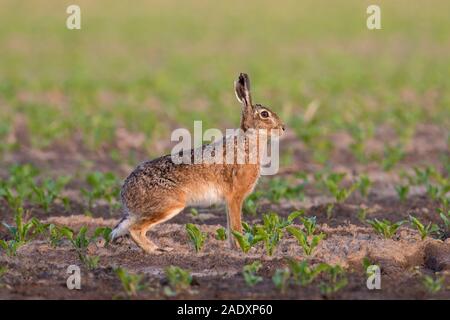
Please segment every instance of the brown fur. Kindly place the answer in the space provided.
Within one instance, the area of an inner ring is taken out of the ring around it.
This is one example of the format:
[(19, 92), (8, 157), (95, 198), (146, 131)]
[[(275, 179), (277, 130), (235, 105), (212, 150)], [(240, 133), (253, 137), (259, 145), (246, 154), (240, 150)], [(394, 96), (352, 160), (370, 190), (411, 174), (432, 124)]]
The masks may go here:
[[(126, 221), (131, 221), (128, 229), (133, 240), (146, 252), (153, 252), (159, 248), (146, 237), (147, 231), (152, 227), (171, 218), (182, 210), (188, 204), (195, 203), (204, 197), (217, 198), (224, 201), (227, 205), (228, 233), (230, 244), (233, 245), (231, 230), (242, 232), (241, 209), (244, 200), (254, 189), (260, 174), (260, 164), (237, 164), (235, 159), (235, 164), (175, 164), (169, 154), (162, 157), (140, 164), (126, 179), (121, 191), (122, 202), (125, 209)], [(241, 74), (235, 84), (235, 90), (237, 98), (243, 104), (241, 123), (240, 127), (246, 135), (249, 129), (280, 129), (284, 130), (284, 126), (276, 114), (259, 104), (253, 105), (251, 100), (249, 79), (247, 75)], [(225, 159), (227, 144), (233, 144), (235, 151), (239, 148), (235, 140), (225, 137), (223, 151)], [(250, 155), (249, 145), (245, 144), (245, 153)], [(261, 111), (266, 111), (269, 117), (262, 117)], [(191, 159), (193, 157), (195, 150), (191, 150)], [(124, 222), (123, 219), (115, 230)], [(203, 149), (209, 146), (205, 145)]]

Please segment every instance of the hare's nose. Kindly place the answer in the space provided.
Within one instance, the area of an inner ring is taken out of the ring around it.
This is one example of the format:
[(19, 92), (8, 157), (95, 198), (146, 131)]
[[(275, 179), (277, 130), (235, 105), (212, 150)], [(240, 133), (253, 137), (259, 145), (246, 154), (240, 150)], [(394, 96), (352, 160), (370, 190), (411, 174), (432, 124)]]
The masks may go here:
[(285, 126), (283, 124), (282, 127), (281, 127), (284, 132), (285, 130)]

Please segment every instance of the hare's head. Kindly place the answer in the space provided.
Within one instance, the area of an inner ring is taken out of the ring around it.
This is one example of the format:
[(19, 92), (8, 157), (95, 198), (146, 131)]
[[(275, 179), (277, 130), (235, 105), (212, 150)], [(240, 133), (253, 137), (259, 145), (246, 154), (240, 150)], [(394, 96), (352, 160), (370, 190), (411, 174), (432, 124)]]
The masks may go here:
[(235, 82), (235, 92), (238, 100), (242, 105), (241, 130), (246, 131), (249, 129), (265, 129), (270, 132), (277, 128), (280, 135), (284, 132), (285, 128), (283, 123), (276, 113), (272, 111), (267, 107), (260, 104), (253, 104), (250, 91), (250, 83), (248, 75), (242, 72), (239, 77)]

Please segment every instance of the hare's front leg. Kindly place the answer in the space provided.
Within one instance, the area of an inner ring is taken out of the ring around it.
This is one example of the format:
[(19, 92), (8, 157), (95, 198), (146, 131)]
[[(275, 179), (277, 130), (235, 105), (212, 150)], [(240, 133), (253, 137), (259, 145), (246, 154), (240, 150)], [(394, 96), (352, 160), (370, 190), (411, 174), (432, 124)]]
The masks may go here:
[(227, 201), (227, 228), (229, 244), (232, 249), (239, 246), (238, 242), (232, 234), (231, 231), (234, 231), (242, 233), (241, 211), (243, 202), (243, 197), (230, 197)]

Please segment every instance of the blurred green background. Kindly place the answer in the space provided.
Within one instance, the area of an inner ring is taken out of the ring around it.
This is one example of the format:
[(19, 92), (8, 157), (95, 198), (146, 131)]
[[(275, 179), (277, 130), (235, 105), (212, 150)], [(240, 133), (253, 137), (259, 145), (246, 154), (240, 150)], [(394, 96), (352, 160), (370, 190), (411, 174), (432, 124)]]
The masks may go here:
[[(306, 1), (290, 0), (268, 1), (47, 1), (0, 0), (0, 131), (3, 153), (18, 147), (22, 143), (19, 138), (11, 139), (11, 131), (24, 130), (32, 148), (46, 148), (55, 143), (79, 137), (86, 148), (93, 150), (115, 144), (119, 127), (131, 135), (145, 134), (142, 148), (152, 157), (168, 148), (171, 130), (180, 126), (192, 128), (193, 120), (204, 120), (204, 127), (230, 128), (238, 125), (240, 111), (233, 92), (233, 81), (239, 72), (248, 72), (251, 76), (254, 99), (271, 107), (281, 115), (298, 138), (317, 155), (316, 159), (323, 163), (334, 146), (328, 141), (331, 134), (347, 132), (354, 142), (354, 155), (364, 161), (364, 142), (376, 134), (377, 129), (392, 129), (394, 133), (385, 143), (407, 144), (418, 124), (429, 123), (448, 131), (450, 124), (450, 2), (446, 0), (418, 1)], [(380, 4), (382, 16), (382, 30), (371, 31), (366, 28), (366, 9), (369, 4)], [(68, 30), (65, 25), (67, 7), (70, 3), (81, 6), (81, 30)]]

